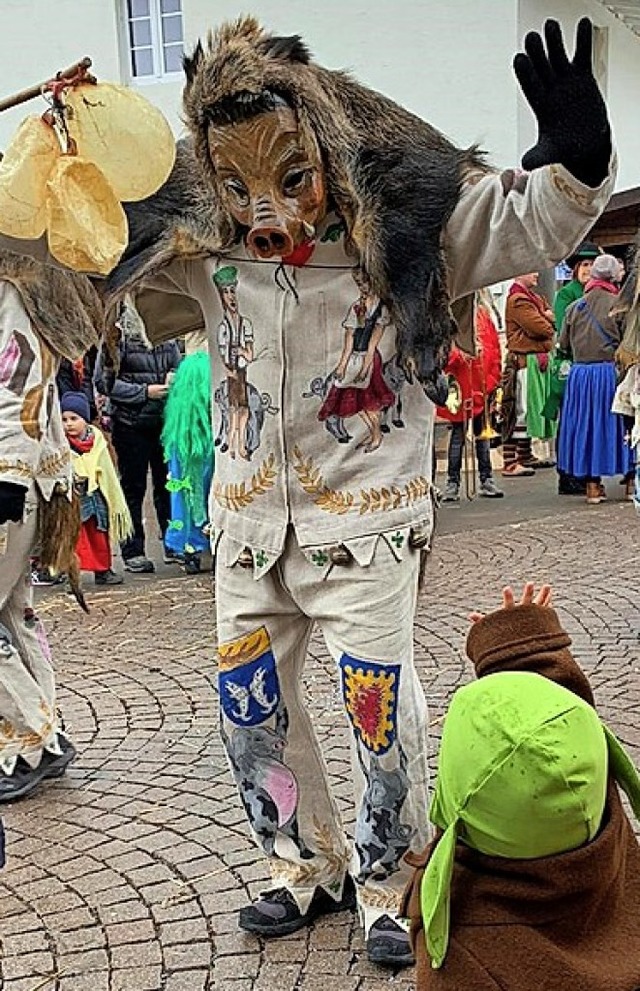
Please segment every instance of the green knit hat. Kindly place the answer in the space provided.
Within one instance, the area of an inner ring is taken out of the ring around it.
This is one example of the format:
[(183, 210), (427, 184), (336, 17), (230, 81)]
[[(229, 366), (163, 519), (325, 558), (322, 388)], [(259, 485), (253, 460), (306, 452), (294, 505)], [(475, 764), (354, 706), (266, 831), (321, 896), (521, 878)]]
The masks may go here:
[(231, 265), (227, 265), (218, 269), (213, 275), (212, 279), (215, 285), (220, 289), (226, 288), (233, 285), (237, 285), (238, 279), (238, 271), (236, 267)]
[(430, 811), (430, 820), (444, 831), (429, 860), (421, 886), (421, 904), (428, 952), (435, 969), (444, 962), (449, 938), (450, 886), (458, 840), (488, 856), (522, 859), (544, 858), (580, 847), (597, 836), (604, 812), (609, 768), (627, 792), (636, 815), (640, 815), (640, 776), (616, 737), (602, 724), (594, 708), (573, 693), (536, 673), (506, 672), (484, 677), (456, 691), (444, 723), (436, 788)]

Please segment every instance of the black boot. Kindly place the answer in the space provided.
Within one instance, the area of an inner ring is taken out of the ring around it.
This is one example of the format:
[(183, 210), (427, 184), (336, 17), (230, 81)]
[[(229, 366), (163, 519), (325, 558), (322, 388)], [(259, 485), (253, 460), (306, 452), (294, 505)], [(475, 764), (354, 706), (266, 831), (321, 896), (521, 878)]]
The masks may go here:
[(586, 480), (558, 470), (558, 495), (567, 495), (586, 496)]
[(44, 749), (39, 766), (33, 769), (23, 758), (19, 757), (11, 776), (0, 771), (0, 802), (10, 802), (26, 796), (32, 791), (44, 780), (55, 778), (62, 776), (67, 767), (76, 756), (76, 750), (68, 739), (59, 734), (58, 741), (62, 753), (58, 755)]

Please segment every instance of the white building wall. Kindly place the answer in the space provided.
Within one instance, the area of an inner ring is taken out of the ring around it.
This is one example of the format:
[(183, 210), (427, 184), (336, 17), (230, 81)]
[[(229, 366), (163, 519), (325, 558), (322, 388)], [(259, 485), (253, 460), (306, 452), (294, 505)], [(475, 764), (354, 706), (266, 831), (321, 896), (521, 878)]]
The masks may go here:
[[(254, 0), (250, 10), (271, 30), (283, 34), (301, 33), (317, 59), (330, 67), (348, 69), (363, 82), (383, 92), (439, 127), (455, 142), (464, 145), (477, 142), (489, 150), (497, 164), (513, 164), (517, 152), (515, 87), (509, 62), (517, 39), (514, 0), (447, 0), (406, 0), (391, 5), (360, 0), (327, 0), (312, 4), (305, 0)], [(86, 54), (92, 57), (98, 78), (129, 81), (122, 0), (47, 0), (1, 0), (0, 95), (6, 95), (45, 78)], [(188, 48), (215, 23), (239, 16), (238, 0), (183, 0), (185, 39)], [(177, 133), (181, 132), (180, 107), (181, 81), (135, 84), (164, 111)], [(24, 114), (38, 112), (38, 103), (0, 114), (0, 147), (5, 147)]]
[[(116, 7), (112, 0), (0, 0), (0, 97), (5, 97), (49, 78), (85, 56), (92, 57), (100, 76), (106, 80), (118, 80), (120, 76), (120, 62), (116, 26)], [(5, 149), (14, 131), (25, 116), (45, 110), (43, 100), (36, 100), (0, 114), (0, 149)]]
[[(269, 30), (281, 34), (301, 34), (317, 60), (329, 68), (350, 70), (358, 80), (380, 91), (433, 124), (459, 145), (478, 143), (490, 150), (497, 163), (514, 163), (516, 115), (515, 87), (510, 64), (516, 41), (516, 7), (513, 0), (402, 0), (389, 3), (367, 0), (287, 0), (254, 0), (249, 9)], [(185, 0), (187, 40), (192, 43), (211, 25), (211, 0)], [(216, 0), (215, 15), (218, 21), (238, 17), (238, 0)]]

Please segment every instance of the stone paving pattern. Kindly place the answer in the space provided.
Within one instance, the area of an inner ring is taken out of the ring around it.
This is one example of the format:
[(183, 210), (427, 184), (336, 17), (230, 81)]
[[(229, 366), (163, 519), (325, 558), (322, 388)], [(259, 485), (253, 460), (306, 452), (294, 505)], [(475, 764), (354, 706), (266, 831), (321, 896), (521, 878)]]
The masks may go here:
[[(128, 581), (122, 588), (90, 593), (91, 613), (86, 619), (63, 593), (49, 589), (39, 602), (57, 659), (61, 706), (80, 755), (64, 779), (3, 810), (8, 831), (8, 866), (0, 876), (1, 982), (3, 991), (324, 991), (331, 985), (343, 991), (409, 991), (413, 986), (413, 971), (384, 972), (367, 963), (362, 937), (351, 913), (320, 920), (310, 931), (267, 943), (237, 932), (236, 911), (268, 884), (267, 873), (247, 834), (216, 731), (215, 639), (210, 575), (188, 578), (175, 576)], [(639, 563), (640, 527), (631, 507), (618, 502), (596, 508), (565, 500), (552, 517), (473, 530), (473, 512), (461, 512), (462, 526), (455, 526), (456, 509), (442, 510), (445, 535), (438, 537), (421, 599), (415, 634), (418, 667), (430, 702), (434, 754), (443, 713), (453, 690), (471, 677), (462, 649), (469, 610), (495, 607), (503, 583), (550, 580), (556, 589), (556, 602), (572, 636), (575, 653), (592, 679), (602, 714), (640, 759)], [(352, 823), (348, 734), (332, 666), (319, 636), (314, 636), (304, 683), (346, 824)]]

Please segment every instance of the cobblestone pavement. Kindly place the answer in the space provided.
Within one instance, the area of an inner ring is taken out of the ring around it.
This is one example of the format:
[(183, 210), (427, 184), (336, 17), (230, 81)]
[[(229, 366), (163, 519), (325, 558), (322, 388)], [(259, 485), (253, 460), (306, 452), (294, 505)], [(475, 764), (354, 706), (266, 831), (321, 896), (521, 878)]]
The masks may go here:
[[(5, 809), (10, 862), (0, 877), (0, 926), (2, 991), (285, 991), (324, 991), (332, 984), (341, 991), (410, 991), (413, 972), (387, 973), (367, 964), (362, 939), (350, 913), (319, 921), (312, 930), (266, 944), (236, 931), (236, 911), (267, 884), (266, 870), (249, 842), (217, 736), (213, 614), (209, 575), (188, 579), (174, 573), (91, 594), (91, 614), (85, 619), (65, 595), (51, 589), (40, 602), (57, 658), (61, 705), (80, 755), (64, 779)], [(473, 512), (462, 511), (460, 532), (448, 533), (456, 516), (443, 516), (444, 535), (437, 540), (416, 626), (417, 663), (430, 701), (435, 751), (440, 721), (452, 691), (470, 676), (461, 651), (470, 609), (493, 607), (503, 583), (550, 580), (557, 590), (557, 604), (572, 635), (575, 652), (592, 679), (602, 713), (640, 757), (639, 607), (638, 556), (640, 527), (631, 507), (618, 502), (595, 508), (571, 501), (546, 518), (473, 530)], [(305, 688), (345, 820), (351, 822), (348, 738), (333, 671), (319, 636), (313, 638)], [(506, 510), (496, 506), (492, 521), (499, 523)]]

